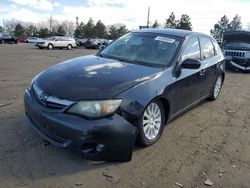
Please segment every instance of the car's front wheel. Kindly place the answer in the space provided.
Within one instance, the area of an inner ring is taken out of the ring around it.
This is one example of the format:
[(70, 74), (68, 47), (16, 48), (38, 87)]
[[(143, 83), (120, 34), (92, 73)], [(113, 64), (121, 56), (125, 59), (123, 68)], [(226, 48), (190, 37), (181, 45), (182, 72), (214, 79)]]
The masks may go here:
[(157, 142), (161, 136), (162, 133), (164, 128), (165, 120), (165, 114), (163, 104), (159, 101), (153, 101), (148, 105), (144, 111), (139, 123), (139, 129), (138, 138), (139, 144), (141, 144), (143, 146), (149, 146)]
[(70, 43), (67, 47), (68, 50), (71, 50), (72, 49), (72, 45)]
[(52, 44), (48, 44), (48, 49), (51, 50), (53, 49), (53, 45)]
[(216, 100), (218, 97), (220, 93), (222, 87), (223, 81), (223, 76), (221, 75), (219, 75), (216, 81), (212, 91), (211, 95), (209, 99), (212, 100)]

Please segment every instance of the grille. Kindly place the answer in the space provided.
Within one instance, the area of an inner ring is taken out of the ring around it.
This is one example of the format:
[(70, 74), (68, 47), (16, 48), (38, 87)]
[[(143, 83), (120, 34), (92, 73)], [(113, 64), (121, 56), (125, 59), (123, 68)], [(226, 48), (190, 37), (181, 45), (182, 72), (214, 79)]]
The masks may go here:
[(46, 106), (52, 108), (61, 109), (66, 107), (69, 106), (75, 102), (64, 99), (59, 98), (54, 96), (48, 95), (45, 93), (34, 83), (32, 86), (32, 89), (36, 99), (37, 99), (37, 101)]
[(247, 52), (235, 51), (225, 51), (225, 56), (241, 57), (244, 58), (246, 53)]

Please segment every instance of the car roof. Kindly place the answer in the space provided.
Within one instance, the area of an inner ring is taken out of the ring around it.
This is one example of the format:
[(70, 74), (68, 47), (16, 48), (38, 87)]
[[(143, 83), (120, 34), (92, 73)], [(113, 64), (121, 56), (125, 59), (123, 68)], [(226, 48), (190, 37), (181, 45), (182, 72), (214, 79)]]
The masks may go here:
[(151, 29), (142, 29), (134, 31), (135, 32), (147, 33), (151, 33), (171, 35), (179, 37), (183, 37), (186, 38), (184, 37), (199, 35), (208, 36), (208, 35), (201, 33), (191, 31), (187, 30), (175, 29), (157, 29), (159, 28), (153, 29), (153, 28)]

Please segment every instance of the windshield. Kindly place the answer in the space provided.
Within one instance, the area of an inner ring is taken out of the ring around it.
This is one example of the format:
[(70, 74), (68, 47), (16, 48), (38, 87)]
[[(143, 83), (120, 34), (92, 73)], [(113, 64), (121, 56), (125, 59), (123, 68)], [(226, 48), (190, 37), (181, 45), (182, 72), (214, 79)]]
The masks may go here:
[(169, 65), (180, 47), (181, 39), (173, 36), (161, 35), (153, 33), (129, 33), (118, 39), (105, 48), (99, 55), (103, 57), (119, 60), (121, 60), (132, 63), (139, 63), (155, 65)]
[(250, 43), (248, 42), (229, 42), (231, 43), (226, 43), (225, 46), (227, 48), (243, 48), (250, 49)]

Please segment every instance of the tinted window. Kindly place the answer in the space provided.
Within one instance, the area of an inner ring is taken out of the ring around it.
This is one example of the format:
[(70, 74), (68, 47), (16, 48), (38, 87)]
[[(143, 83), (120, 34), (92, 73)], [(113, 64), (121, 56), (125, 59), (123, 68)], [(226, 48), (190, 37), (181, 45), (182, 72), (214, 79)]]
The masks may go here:
[(201, 53), (202, 57), (201, 55), (202, 59), (207, 59), (213, 57), (215, 54), (213, 45), (210, 39), (206, 37), (200, 37)]
[(189, 58), (196, 59), (200, 59), (200, 47), (198, 37), (192, 37), (192, 38), (187, 41), (189, 42), (187, 42), (182, 55), (182, 61), (183, 61)]

